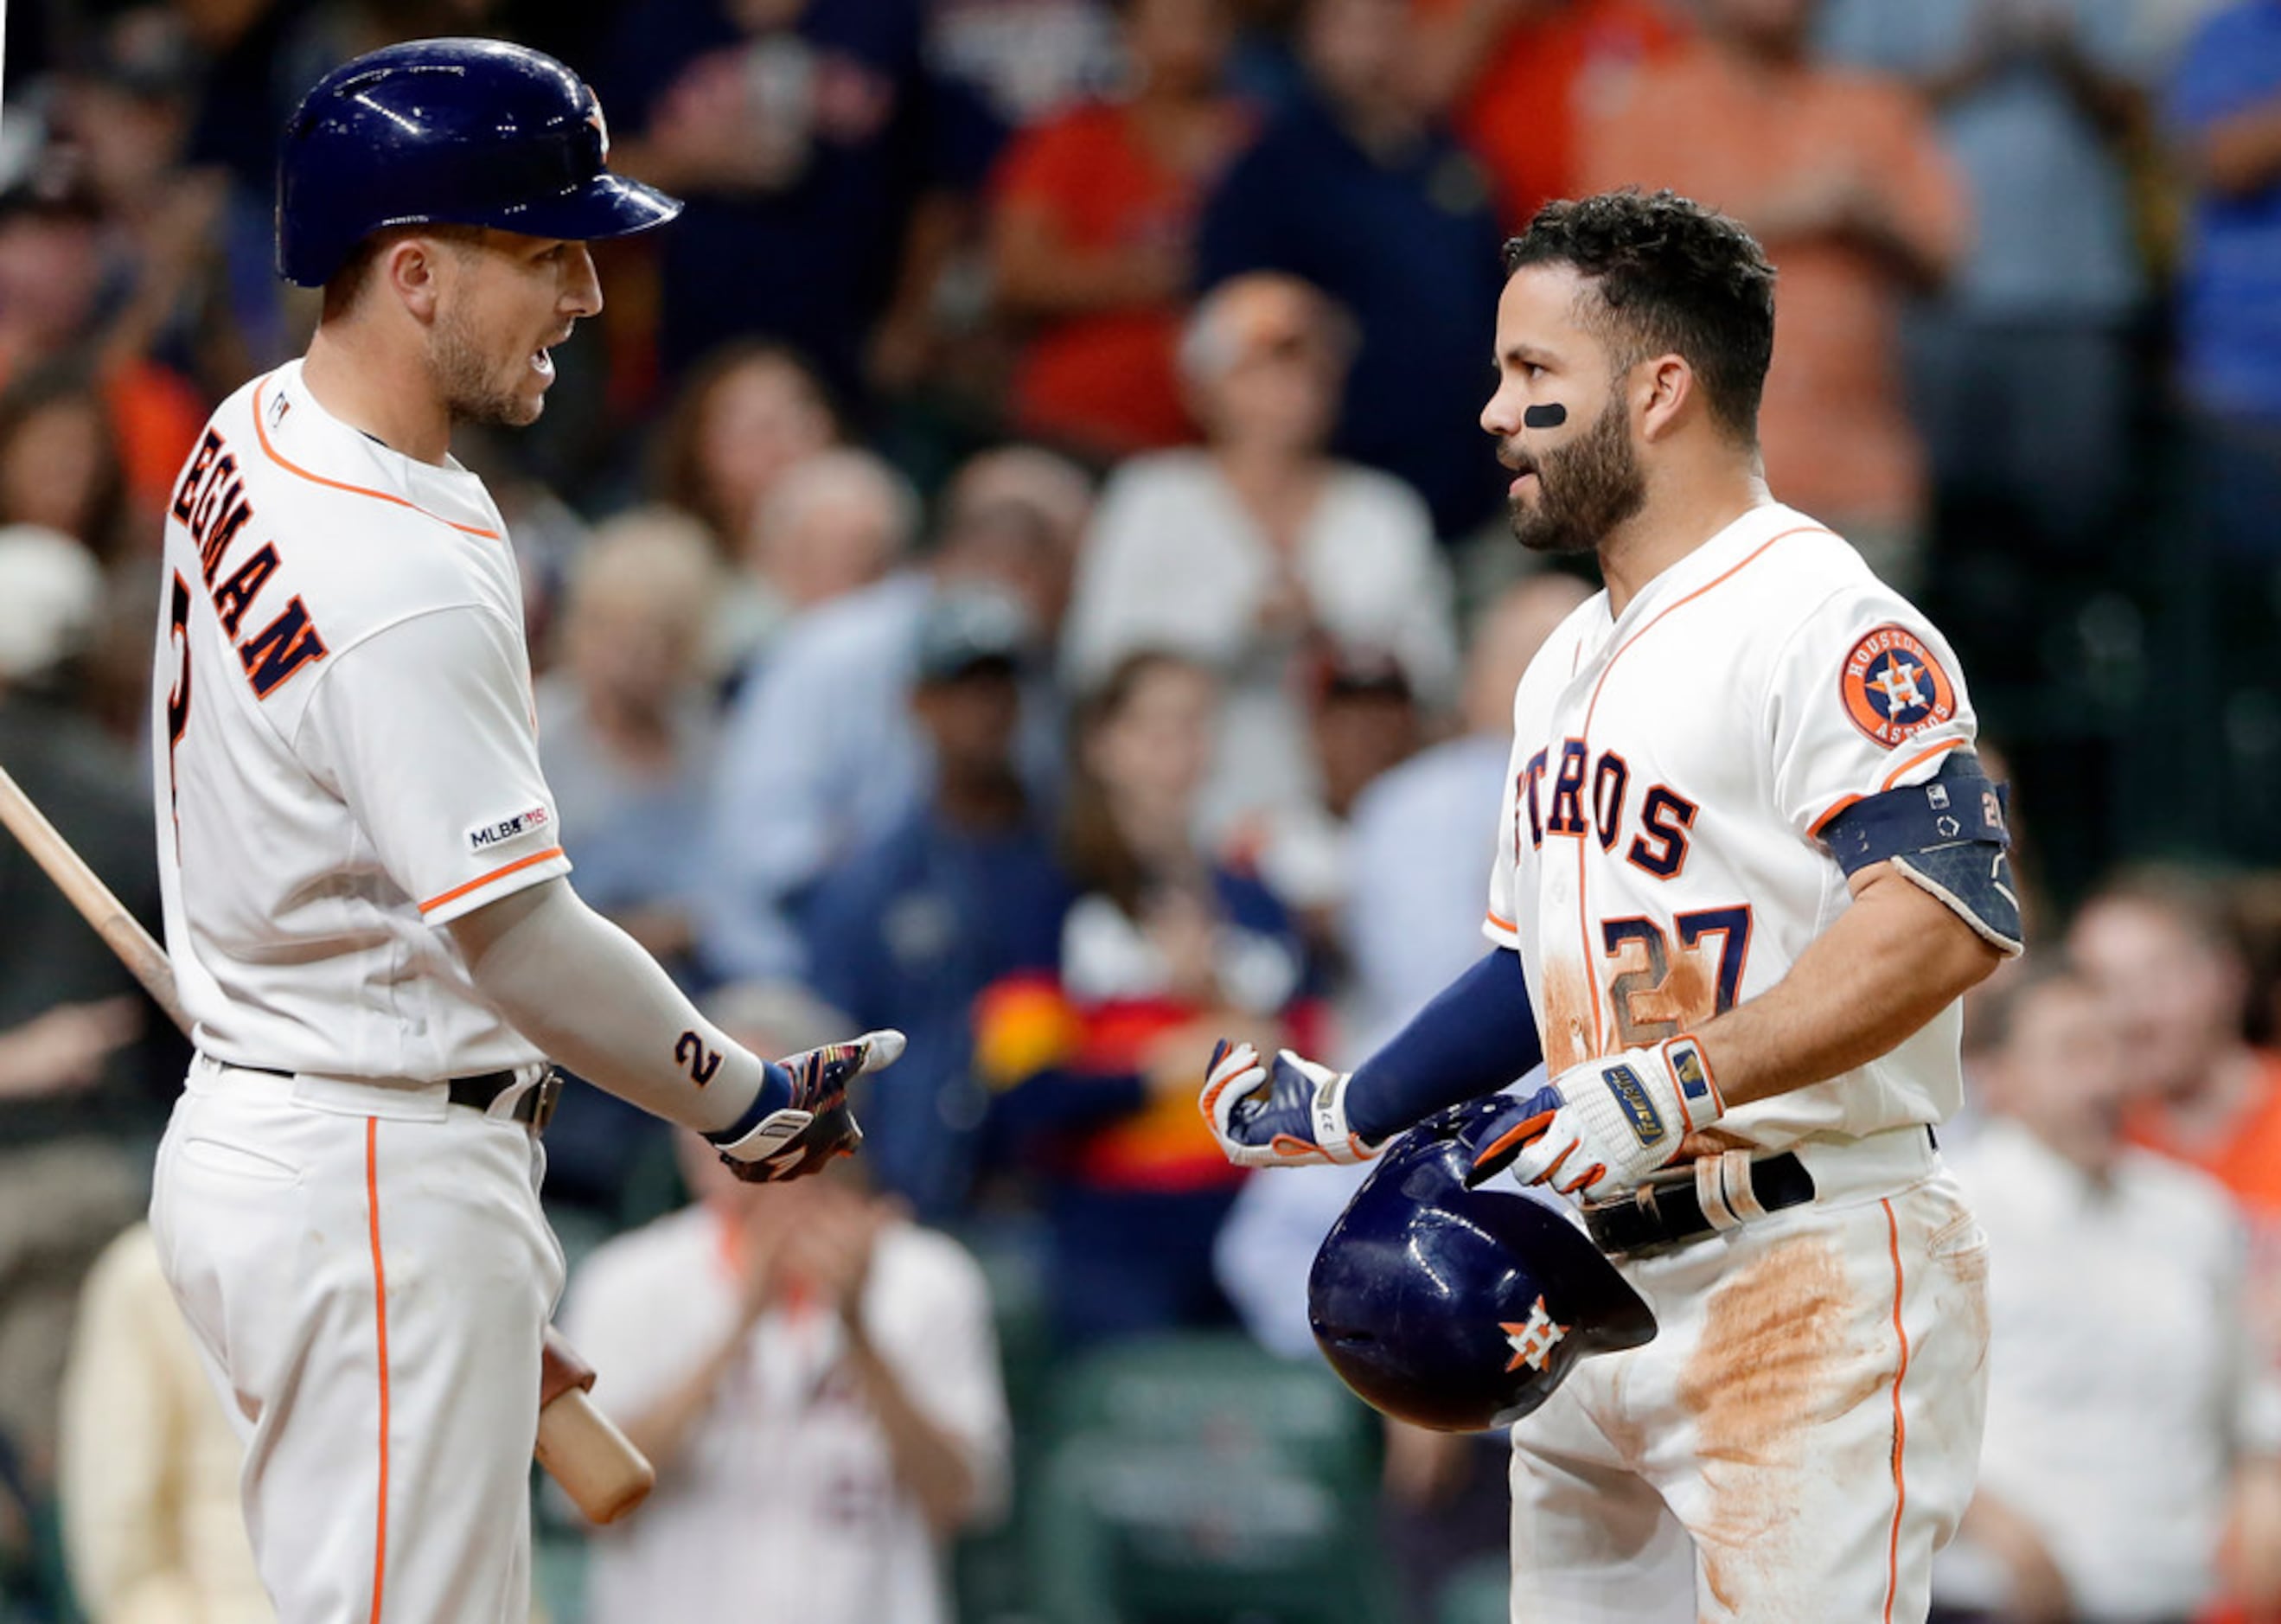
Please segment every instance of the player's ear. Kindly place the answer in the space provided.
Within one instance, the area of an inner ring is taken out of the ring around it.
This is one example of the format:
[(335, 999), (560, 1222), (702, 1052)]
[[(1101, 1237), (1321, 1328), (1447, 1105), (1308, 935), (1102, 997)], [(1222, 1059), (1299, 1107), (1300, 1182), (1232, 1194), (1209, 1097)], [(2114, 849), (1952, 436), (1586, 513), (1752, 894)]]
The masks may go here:
[(413, 316), (425, 324), (436, 315), (444, 256), (437, 240), (411, 234), (390, 244), (382, 258), (379, 273), (388, 290)]
[(1643, 361), (1634, 370), (1629, 385), (1640, 417), (1643, 437), (1652, 443), (1672, 431), (1682, 420), (1697, 391), (1692, 369), (1687, 360), (1677, 353), (1666, 353)]

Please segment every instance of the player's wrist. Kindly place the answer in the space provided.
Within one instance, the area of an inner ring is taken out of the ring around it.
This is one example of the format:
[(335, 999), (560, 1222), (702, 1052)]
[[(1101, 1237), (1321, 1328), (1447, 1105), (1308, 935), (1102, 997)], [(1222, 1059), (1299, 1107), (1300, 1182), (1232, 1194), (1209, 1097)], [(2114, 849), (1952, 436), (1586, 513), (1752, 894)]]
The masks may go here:
[(796, 1088), (790, 1071), (782, 1064), (746, 1055), (754, 1077), (746, 1104), (731, 1122), (700, 1133), (707, 1142), (738, 1161), (751, 1161), (777, 1147), (807, 1124), (810, 1113), (792, 1110)]
[(1348, 1164), (1370, 1160), (1382, 1148), (1388, 1136), (1371, 1137), (1361, 1133), (1352, 1122), (1349, 1108), (1354, 1090), (1355, 1072), (1334, 1072), (1318, 1086), (1310, 1110), (1317, 1143), (1334, 1162)]

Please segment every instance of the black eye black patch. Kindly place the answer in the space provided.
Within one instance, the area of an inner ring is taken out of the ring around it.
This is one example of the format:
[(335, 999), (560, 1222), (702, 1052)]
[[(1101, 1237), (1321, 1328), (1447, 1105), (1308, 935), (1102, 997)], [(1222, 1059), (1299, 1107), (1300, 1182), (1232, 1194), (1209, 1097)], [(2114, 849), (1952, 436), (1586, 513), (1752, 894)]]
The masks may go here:
[(1566, 407), (1558, 404), (1528, 406), (1524, 413), (1524, 427), (1533, 429), (1539, 429), (1557, 428), (1564, 424), (1567, 417)]

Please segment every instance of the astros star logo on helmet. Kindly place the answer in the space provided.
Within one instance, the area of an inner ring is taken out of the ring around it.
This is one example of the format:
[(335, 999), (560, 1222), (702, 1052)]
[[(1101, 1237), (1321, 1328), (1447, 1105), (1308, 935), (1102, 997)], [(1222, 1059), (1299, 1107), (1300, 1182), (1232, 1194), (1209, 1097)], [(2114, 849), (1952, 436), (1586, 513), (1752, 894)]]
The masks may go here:
[(1514, 1355), (1506, 1368), (1509, 1373), (1524, 1367), (1543, 1370), (1552, 1349), (1567, 1335), (1572, 1327), (1556, 1323), (1548, 1313), (1543, 1295), (1539, 1295), (1532, 1306), (1528, 1318), (1523, 1322), (1499, 1322)]

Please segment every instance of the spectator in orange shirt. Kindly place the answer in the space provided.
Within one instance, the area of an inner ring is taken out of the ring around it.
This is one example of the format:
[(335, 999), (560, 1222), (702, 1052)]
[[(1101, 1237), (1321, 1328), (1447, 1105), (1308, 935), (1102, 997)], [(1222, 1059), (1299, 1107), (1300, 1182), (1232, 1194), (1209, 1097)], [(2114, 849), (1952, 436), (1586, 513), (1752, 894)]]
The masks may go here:
[(1782, 277), (1782, 312), (1760, 421), (1768, 480), (1776, 494), (1844, 533), (1883, 578), (1906, 591), (1915, 578), (1928, 506), (1926, 457), (1905, 403), (1896, 327), (1905, 297), (1937, 289), (1960, 263), (1969, 233), (1967, 197), (1920, 100), (1896, 81), (1814, 66), (1805, 54), (1813, 0), (1702, 0), (1703, 40), (1637, 75), (1628, 94), (1589, 117), (1575, 185), (1581, 193), (1627, 186), (1667, 187), (1736, 215), (1763, 241)]
[(1588, 112), (1621, 98), (1642, 66), (1667, 57), (1683, 35), (1670, 10), (1658, 0), (1414, 0), (1421, 97), (1432, 110), (1448, 112), (1464, 141), (1490, 172), (1506, 228), (1519, 232), (1546, 201), (1576, 195), (1577, 143)]
[(1002, 159), (994, 182), (990, 236), (997, 294), (1003, 309), (1030, 326), (1013, 386), (1015, 415), (1023, 432), (1115, 456), (1179, 444), (1194, 437), (1172, 365), (1193, 268), (1193, 234), (1202, 195), (1250, 132), (1250, 118), (1221, 88), (1233, 29), (1225, 0), (1126, 0), (1120, 20), (1136, 87), (1124, 99), (1084, 103), (1021, 135)]

